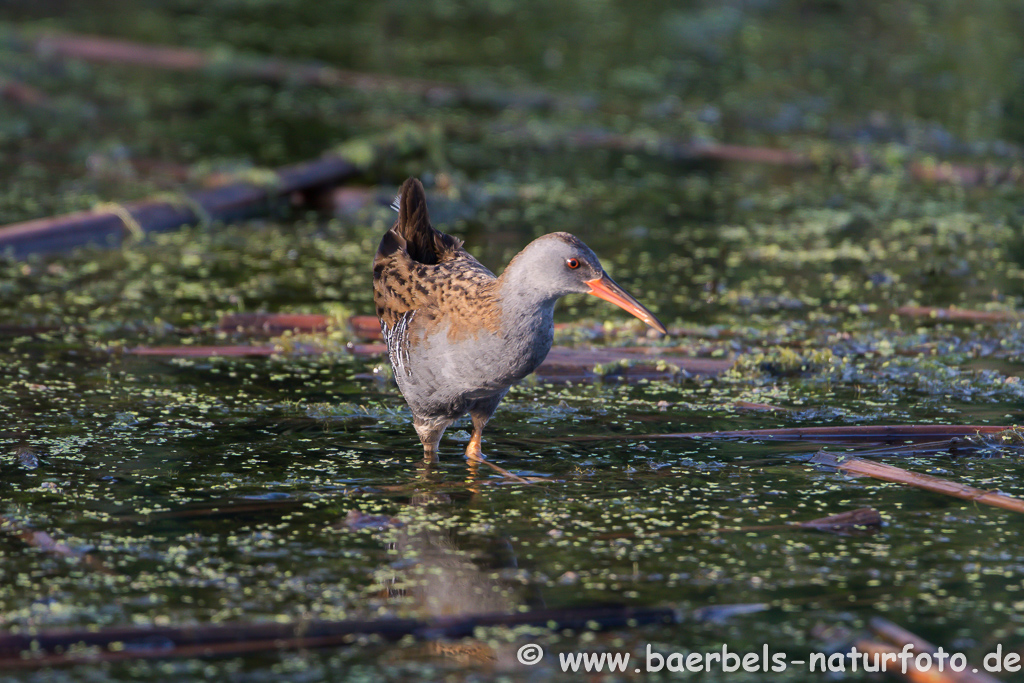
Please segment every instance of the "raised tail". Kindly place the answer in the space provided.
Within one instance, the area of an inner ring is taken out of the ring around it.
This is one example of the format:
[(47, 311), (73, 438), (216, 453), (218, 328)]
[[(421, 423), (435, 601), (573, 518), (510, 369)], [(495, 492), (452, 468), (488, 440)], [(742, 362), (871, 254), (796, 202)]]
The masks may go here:
[(461, 243), (458, 239), (440, 232), (433, 228), (430, 222), (424, 189), (419, 180), (415, 178), (408, 178), (403, 184), (393, 206), (399, 213), (398, 219), (391, 230), (405, 242), (406, 251), (413, 260), (428, 265), (433, 265), (444, 259), (445, 254), (460, 247)]

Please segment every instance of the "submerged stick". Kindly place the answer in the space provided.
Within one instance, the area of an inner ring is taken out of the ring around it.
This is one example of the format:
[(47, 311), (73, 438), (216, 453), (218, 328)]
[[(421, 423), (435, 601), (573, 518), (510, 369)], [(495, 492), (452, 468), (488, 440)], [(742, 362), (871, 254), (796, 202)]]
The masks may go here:
[(882, 519), (880, 513), (873, 508), (864, 507), (824, 517), (797, 523), (791, 525), (799, 528), (837, 533), (846, 533), (852, 530), (860, 530), (870, 527), (882, 526)]
[(49, 104), (49, 99), (47, 95), (34, 87), (8, 77), (0, 81), (0, 98), (16, 104), (30, 106), (40, 106)]
[(950, 456), (961, 456), (995, 448), (996, 444), (990, 444), (981, 439), (976, 440), (969, 436), (933, 441), (918, 442), (901, 446), (884, 446), (876, 448), (857, 450), (846, 455), (855, 455), (860, 458), (885, 457), (926, 457), (944, 453)]
[(58, 541), (45, 531), (33, 530), (28, 528), (14, 520), (0, 515), (0, 531), (4, 532), (17, 537), (27, 544), (55, 556), (73, 559), (77, 559), (84, 566), (101, 574), (114, 575), (115, 573), (97, 558), (89, 554), (74, 550), (65, 544)]
[[(360, 621), (310, 621), (285, 624), (275, 623), (202, 625), (177, 627), (121, 627), (93, 630), (52, 630), (35, 633), (0, 636), (0, 670), (33, 668), (86, 662), (183, 657), (231, 656), (248, 652), (349, 645), (359, 636), (374, 635), (393, 642), (408, 636), (420, 639), (458, 639), (471, 637), (477, 628), (500, 627), (511, 628), (528, 626), (559, 631), (567, 629), (581, 631), (606, 630), (656, 624), (698, 623), (717, 620), (728, 615), (764, 609), (764, 605), (725, 605), (685, 612), (672, 607), (639, 607), (621, 606), (551, 609), (505, 614), (468, 615), (430, 619), (387, 619)], [(94, 654), (66, 655), (71, 646), (99, 648)], [(35, 656), (21, 656), (31, 650)]]
[(501, 476), (509, 479), (518, 483), (530, 485), (529, 484), (533, 483), (497, 465), (485, 458), (480, 458), (479, 460), (470, 460), (470, 467), (473, 468), (473, 465), (484, 464), (491, 468)]
[(846, 473), (870, 477), (885, 481), (903, 484), (966, 500), (982, 503), (1009, 510), (1024, 513), (1024, 500), (994, 491), (988, 491), (928, 475), (909, 471), (889, 465), (820, 451), (808, 462), (835, 468)]

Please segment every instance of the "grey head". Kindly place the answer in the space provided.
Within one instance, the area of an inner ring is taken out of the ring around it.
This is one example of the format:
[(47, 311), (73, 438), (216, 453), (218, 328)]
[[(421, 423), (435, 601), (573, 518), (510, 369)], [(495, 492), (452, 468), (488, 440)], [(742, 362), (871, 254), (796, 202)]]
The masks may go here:
[(653, 314), (611, 279), (604, 270), (598, 258), (590, 248), (575, 236), (563, 231), (545, 235), (533, 241), (510, 262), (500, 278), (502, 295), (511, 299), (540, 305), (551, 304), (560, 297), (572, 293), (587, 293), (606, 300), (624, 309), (663, 334), (667, 331)]

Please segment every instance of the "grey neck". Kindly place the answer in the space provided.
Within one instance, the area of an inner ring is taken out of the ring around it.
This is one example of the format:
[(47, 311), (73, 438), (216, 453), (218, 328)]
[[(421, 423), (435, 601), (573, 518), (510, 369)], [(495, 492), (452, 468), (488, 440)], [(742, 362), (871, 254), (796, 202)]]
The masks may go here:
[(553, 310), (559, 296), (544, 292), (528, 282), (521, 282), (516, 278), (503, 278), (498, 289), (503, 315), (506, 322), (531, 327), (553, 325)]

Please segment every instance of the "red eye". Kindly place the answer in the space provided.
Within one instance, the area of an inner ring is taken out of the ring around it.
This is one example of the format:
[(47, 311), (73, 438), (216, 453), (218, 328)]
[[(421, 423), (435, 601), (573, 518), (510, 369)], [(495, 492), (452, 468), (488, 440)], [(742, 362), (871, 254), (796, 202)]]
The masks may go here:
[(566, 262), (566, 266), (570, 269), (575, 269), (579, 267), (580, 263), (578, 259), (574, 258), (569, 258)]

